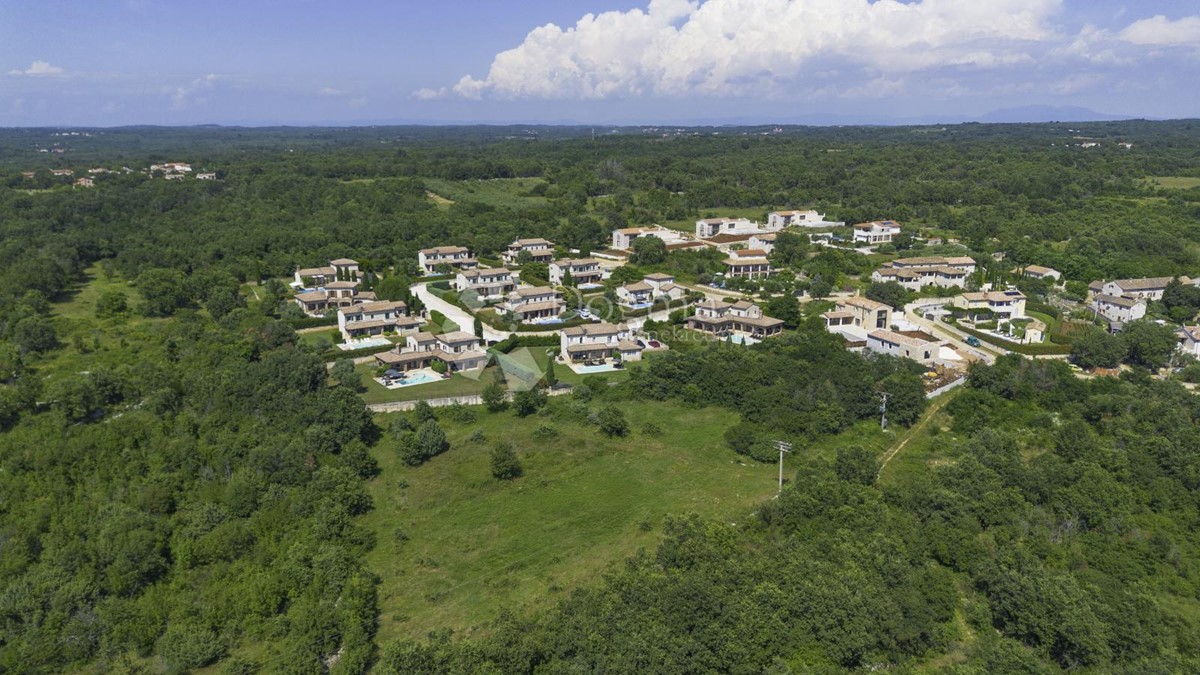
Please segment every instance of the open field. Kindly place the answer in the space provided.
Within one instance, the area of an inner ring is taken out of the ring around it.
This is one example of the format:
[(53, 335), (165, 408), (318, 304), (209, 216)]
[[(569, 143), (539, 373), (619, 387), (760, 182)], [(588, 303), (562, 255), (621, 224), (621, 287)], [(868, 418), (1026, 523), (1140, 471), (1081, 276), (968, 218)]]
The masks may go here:
[(475, 202), (497, 207), (522, 208), (542, 206), (548, 203), (547, 198), (536, 196), (526, 196), (527, 192), (546, 182), (539, 178), (524, 178), (458, 181), (426, 178), (422, 181), (433, 195), (431, 199), (442, 207), (457, 202)]
[[(520, 420), (510, 412), (489, 414), (476, 407), (478, 421), (467, 423), (441, 421), (453, 447), (419, 468), (404, 466), (387, 439), (374, 450), (383, 472), (368, 485), (376, 506), (361, 522), (375, 532), (378, 543), (367, 562), (381, 576), (379, 644), (403, 636), (422, 637), (430, 630), (447, 627), (468, 633), (480, 629), (504, 607), (520, 610), (545, 607), (576, 586), (592, 583), (605, 568), (657, 540), (664, 516), (690, 513), (737, 522), (775, 491), (775, 465), (755, 463), (732, 453), (721, 438), (725, 429), (737, 420), (732, 412), (713, 408), (693, 409), (670, 403), (622, 403), (633, 433), (626, 439), (608, 439), (590, 425), (539, 416)], [(513, 482), (497, 481), (490, 476), (488, 452), (501, 439), (516, 445), (526, 474)], [(547, 425), (559, 432), (555, 438), (535, 438), (534, 429)], [(662, 427), (662, 435), (646, 435), (643, 430), (650, 421)], [(484, 441), (468, 440), (478, 429)]]
[(1188, 189), (1200, 187), (1200, 177), (1176, 176), (1158, 176), (1145, 179), (1150, 183), (1158, 187), (1169, 189)]

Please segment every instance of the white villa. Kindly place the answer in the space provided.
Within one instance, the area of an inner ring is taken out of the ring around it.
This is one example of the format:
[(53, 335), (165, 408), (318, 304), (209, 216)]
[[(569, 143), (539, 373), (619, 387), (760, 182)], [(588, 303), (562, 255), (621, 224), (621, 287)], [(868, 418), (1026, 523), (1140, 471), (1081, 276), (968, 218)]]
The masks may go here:
[(976, 263), (971, 257), (921, 257), (915, 258), (898, 259), (872, 273), (872, 280), (878, 282), (894, 281), (909, 290), (918, 291), (927, 284), (945, 288), (956, 287), (961, 288), (965, 286), (967, 277), (976, 271)]
[(1037, 279), (1044, 279), (1053, 283), (1059, 283), (1062, 279), (1062, 273), (1052, 268), (1036, 265), (1028, 265), (1021, 268), (1016, 268), (1011, 272), (1027, 277)]
[(649, 305), (660, 298), (665, 297), (675, 300), (682, 298), (685, 294), (685, 289), (675, 284), (673, 276), (666, 274), (656, 273), (647, 276), (641, 281), (628, 284), (615, 289), (619, 304), (628, 308), (638, 308)]
[(773, 271), (767, 257), (767, 251), (760, 249), (741, 249), (730, 252), (730, 257), (722, 261), (726, 268), (726, 276), (731, 277), (739, 277), (755, 279), (768, 277)]
[(694, 315), (688, 319), (688, 328), (722, 337), (733, 334), (744, 335), (759, 339), (779, 334), (783, 329), (783, 320), (764, 316), (760, 306), (745, 300), (729, 303), (707, 300), (696, 305)]
[(884, 303), (878, 302), (862, 296), (837, 299), (835, 309), (822, 314), (828, 330), (860, 341), (865, 338), (868, 331), (876, 329), (887, 329), (891, 327), (892, 307)]
[(506, 268), (476, 268), (461, 270), (457, 273), (455, 281), (455, 288), (461, 296), (473, 293), (476, 299), (483, 301), (499, 300), (515, 289), (516, 285), (513, 279), (511, 271)]
[(554, 242), (541, 238), (531, 238), (514, 240), (501, 255), (504, 262), (509, 265), (519, 265), (521, 253), (527, 253), (532, 262), (549, 263), (554, 259)]
[(661, 239), (668, 246), (680, 244), (690, 241), (684, 233), (660, 226), (655, 225), (646, 227), (633, 227), (614, 230), (612, 234), (612, 249), (621, 251), (630, 250), (635, 239), (642, 237), (655, 237)]
[(400, 301), (372, 302), (340, 309), (338, 313), (338, 329), (346, 341), (380, 335), (390, 332), (402, 334), (418, 331), (423, 322), (420, 318), (408, 316), (406, 303)]
[(485, 367), (488, 357), (482, 348), (480, 339), (469, 333), (458, 331), (435, 336), (428, 332), (421, 332), (408, 335), (404, 346), (398, 346), (390, 351), (375, 355), (376, 362), (381, 365), (404, 371), (429, 367), (436, 361), (445, 363), (449, 371), (464, 371)]
[[(907, 358), (925, 365), (951, 360), (959, 360), (945, 358), (953, 355), (953, 350), (945, 346), (945, 341), (928, 340), (922, 334), (904, 333), (883, 329), (878, 329), (868, 332), (865, 349), (869, 352)], [(944, 346), (950, 352), (944, 356), (942, 350)]]
[(500, 308), (504, 313), (512, 316), (523, 323), (530, 323), (540, 320), (556, 318), (565, 311), (566, 305), (560, 292), (548, 286), (539, 287), (519, 287), (509, 292)]
[(1094, 295), (1091, 306), (1097, 313), (1115, 324), (1122, 324), (1140, 319), (1146, 315), (1147, 307), (1146, 301), (1140, 298), (1131, 298), (1101, 294)]
[[(1100, 291), (1103, 295), (1151, 301), (1160, 300), (1167, 285), (1172, 281), (1173, 277), (1160, 277), (1156, 278), (1128, 279), (1113, 280), (1106, 282), (1101, 286)], [(1182, 275), (1179, 279), (1183, 285), (1195, 285), (1194, 281)]]
[(892, 220), (884, 220), (857, 224), (853, 226), (853, 242), (861, 244), (872, 245), (892, 242), (894, 237), (901, 232), (900, 224)]
[(954, 297), (951, 301), (951, 306), (966, 310), (969, 316), (978, 316), (983, 315), (1004, 321), (1025, 318), (1026, 297), (1021, 291), (1014, 289), (1000, 291), (972, 292), (964, 293)]
[(564, 278), (569, 272), (573, 286), (586, 286), (599, 284), (604, 276), (598, 260), (594, 258), (582, 258), (580, 259), (565, 259), (553, 261), (549, 266), (550, 281), (554, 286), (563, 285)]
[(1200, 358), (1200, 326), (1184, 326), (1179, 329), (1178, 334), (1180, 339), (1179, 350), (1185, 353)]
[(789, 227), (828, 227), (843, 226), (845, 222), (836, 222), (826, 221), (824, 215), (814, 210), (790, 210), (786, 211), (771, 212), (768, 216), (767, 224), (769, 230), (777, 230)]
[(478, 261), (470, 255), (470, 251), (466, 247), (454, 246), (442, 246), (418, 251), (418, 264), (425, 274), (436, 274), (438, 265), (447, 264), (452, 270), (471, 269), (478, 267)]
[(775, 231), (783, 228), (770, 225), (770, 221), (766, 225), (744, 218), (708, 218), (697, 220), (695, 226), (696, 238), (707, 239), (720, 235), (750, 235)]
[(769, 254), (773, 251), (778, 234), (774, 232), (753, 235), (747, 240), (747, 249), (757, 249), (762, 250)]
[(560, 332), (560, 355), (566, 362), (605, 360), (615, 353), (620, 355), (622, 361), (633, 361), (640, 360), (643, 349), (633, 338), (631, 331), (625, 324), (596, 323), (566, 328)]

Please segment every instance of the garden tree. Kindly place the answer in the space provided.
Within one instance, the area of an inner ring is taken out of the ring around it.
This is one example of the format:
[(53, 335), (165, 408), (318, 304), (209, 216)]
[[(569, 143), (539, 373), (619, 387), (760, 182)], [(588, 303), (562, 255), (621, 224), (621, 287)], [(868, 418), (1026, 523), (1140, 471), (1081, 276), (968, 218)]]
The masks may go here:
[(879, 472), (879, 464), (873, 453), (859, 446), (838, 448), (834, 465), (834, 470), (838, 477), (846, 481), (866, 485), (873, 485)]
[(336, 361), (330, 372), (332, 376), (340, 385), (349, 389), (357, 391), (362, 385), (361, 375), (355, 369), (354, 363), (351, 359), (343, 358)]
[(12, 328), (12, 338), (22, 351), (28, 353), (42, 353), (58, 347), (58, 337), (53, 324), (42, 315), (31, 315), (20, 319)]
[(808, 235), (790, 232), (779, 232), (776, 236), (775, 245), (769, 257), (776, 266), (789, 266), (797, 264), (805, 260), (810, 249), (810, 244)]
[(625, 436), (629, 430), (629, 426), (626, 418), (622, 410), (612, 405), (607, 405), (596, 411), (596, 422), (602, 433), (610, 437)]
[(1090, 327), (1072, 334), (1071, 351), (1071, 360), (1081, 367), (1091, 369), (1099, 367), (1108, 368), (1117, 367), (1127, 354), (1127, 347), (1120, 337), (1111, 334), (1106, 331), (1096, 327)]
[(547, 263), (537, 262), (526, 262), (521, 265), (521, 282), (533, 285), (545, 285), (549, 283), (549, 267)]
[(542, 382), (546, 387), (551, 388), (555, 387), (559, 383), (555, 371), (555, 361), (556, 359), (554, 354), (548, 354), (545, 371), (542, 378)]
[(1141, 320), (1126, 323), (1119, 338), (1125, 346), (1126, 352), (1125, 360), (1130, 364), (1153, 369), (1161, 368), (1167, 365), (1178, 344), (1173, 328), (1146, 320)]
[(545, 391), (540, 388), (536, 387), (535, 388), (518, 391), (513, 394), (512, 407), (517, 416), (521, 417), (525, 417), (535, 413), (545, 405), (547, 398)]
[(433, 457), (450, 449), (450, 445), (443, 431), (435, 419), (427, 419), (418, 424), (415, 432), (405, 432), (400, 439), (400, 454), (403, 461), (410, 466), (418, 466)]
[(387, 301), (403, 301), (409, 304), (411, 294), (410, 290), (411, 282), (409, 278), (398, 274), (385, 277), (378, 282), (375, 286), (376, 297), (380, 300)]
[(478, 315), (474, 316), (473, 328), (473, 332), (476, 337), (482, 340), (484, 336), (484, 330), (482, 321)]
[(508, 406), (505, 390), (501, 383), (494, 380), (485, 385), (481, 392), (481, 398), (483, 403), (489, 412), (498, 412), (503, 410)]
[(570, 288), (574, 287), (574, 281), (572, 276), (569, 270), (563, 270), (561, 278), (561, 284), (563, 287)]
[(412, 416), (415, 427), (419, 427), (426, 422), (432, 420), (436, 420), (436, 416), (432, 407), (426, 400), (422, 399), (416, 402), (412, 411)]
[(635, 265), (656, 265), (665, 262), (667, 257), (667, 251), (665, 241), (657, 237), (647, 237), (637, 237), (631, 244), (631, 251), (630, 262)]
[(102, 292), (97, 300), (96, 307), (96, 316), (100, 318), (107, 318), (120, 315), (127, 311), (127, 298), (125, 294), (119, 291), (112, 290)]
[(151, 317), (169, 316), (178, 309), (188, 306), (192, 301), (192, 295), (185, 277), (179, 270), (158, 268), (148, 270), (139, 275), (136, 285), (143, 298), (142, 313)]
[(887, 416), (890, 422), (906, 426), (911, 426), (919, 419), (927, 404), (925, 393), (920, 377), (910, 372), (896, 372), (884, 378), (879, 384), (880, 391), (888, 393), (887, 406)]
[(833, 288), (832, 284), (827, 281), (823, 278), (815, 278), (809, 287), (809, 294), (816, 299), (821, 299), (826, 297), (832, 292)]
[(523, 468), (516, 451), (511, 443), (505, 441), (494, 446), (490, 453), (491, 470), (493, 477), (502, 480), (509, 480), (517, 478), (523, 475)]
[(1185, 286), (1178, 277), (1174, 277), (1165, 287), (1161, 301), (1167, 309), (1171, 320), (1182, 323), (1187, 322), (1194, 318), (1200, 309), (1200, 287), (1189, 284)]
[(645, 275), (642, 271), (632, 264), (628, 264), (616, 268), (612, 272), (607, 285), (611, 287), (619, 286), (641, 281)]
[(871, 282), (864, 295), (869, 299), (886, 304), (897, 310), (902, 310), (912, 294), (897, 282)]
[(1088, 287), (1085, 282), (1076, 280), (1067, 280), (1064, 285), (1066, 296), (1071, 299), (1081, 302), (1087, 299), (1088, 291)]
[(793, 329), (798, 326), (800, 318), (800, 305), (797, 299), (791, 295), (779, 295), (769, 299), (764, 308), (764, 312), (769, 316), (783, 321), (786, 329)]

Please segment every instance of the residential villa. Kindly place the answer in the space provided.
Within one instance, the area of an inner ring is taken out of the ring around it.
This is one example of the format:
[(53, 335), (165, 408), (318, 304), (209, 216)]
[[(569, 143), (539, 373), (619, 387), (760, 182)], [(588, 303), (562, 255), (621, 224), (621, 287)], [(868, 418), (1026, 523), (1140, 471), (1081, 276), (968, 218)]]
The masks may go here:
[(1180, 351), (1192, 356), (1200, 358), (1200, 326), (1182, 326), (1177, 333), (1180, 339), (1179, 346)]
[(577, 287), (598, 285), (604, 276), (599, 261), (594, 258), (582, 258), (580, 259), (564, 259), (553, 261), (549, 266), (549, 274), (552, 285), (564, 285), (564, 279), (569, 272), (572, 284)]
[(457, 331), (436, 336), (428, 332), (413, 333), (407, 336), (405, 345), (397, 347), (390, 351), (375, 355), (376, 362), (380, 365), (403, 371), (429, 367), (435, 362), (444, 363), (451, 372), (472, 370), (485, 367), (488, 357), (481, 345), (480, 339), (469, 333)]
[(181, 162), (168, 162), (170, 163), (156, 164), (151, 165), (149, 169), (151, 173), (159, 172), (168, 174), (177, 173), (188, 173), (192, 172), (192, 168), (190, 164)]
[(741, 249), (730, 252), (730, 257), (722, 261), (726, 268), (726, 276), (755, 279), (768, 277), (772, 273), (772, 269), (767, 257), (766, 251), (759, 249)]
[(1026, 297), (1021, 291), (1014, 289), (999, 291), (973, 292), (964, 293), (954, 297), (951, 302), (951, 306), (965, 310), (968, 316), (977, 319), (982, 318), (986, 320), (993, 318), (1000, 321), (1008, 321), (1025, 318)]
[(637, 343), (628, 327), (624, 324), (616, 325), (609, 323), (596, 323), (566, 328), (560, 332), (560, 355), (566, 362), (591, 361), (604, 360), (615, 354), (619, 354), (622, 361), (635, 361), (640, 360), (643, 347)]
[[(1160, 300), (1168, 284), (1172, 281), (1173, 277), (1156, 277), (1158, 278), (1122, 279), (1105, 282), (1099, 290), (1102, 295), (1151, 301)], [(1185, 276), (1180, 276), (1179, 280), (1183, 285), (1195, 284), (1192, 280)]]
[(652, 273), (644, 276), (643, 281), (653, 287), (655, 299), (666, 296), (674, 300), (682, 298), (686, 295), (686, 289), (676, 284), (674, 276), (666, 273)]
[(643, 237), (655, 237), (663, 240), (668, 247), (690, 241), (684, 233), (656, 225), (645, 227), (633, 227), (614, 230), (612, 234), (612, 248), (621, 251), (630, 250), (635, 239)]
[(697, 238), (707, 239), (720, 235), (750, 235), (774, 231), (783, 228), (771, 226), (770, 223), (763, 225), (745, 218), (707, 218), (697, 220), (695, 226), (695, 234)]
[(688, 328), (722, 337), (734, 334), (748, 336), (759, 339), (780, 334), (783, 329), (783, 320), (764, 316), (760, 306), (745, 300), (729, 303), (707, 300), (696, 305), (694, 315), (688, 319)]
[(454, 246), (442, 246), (418, 251), (418, 264), (425, 274), (438, 274), (437, 268), (441, 265), (445, 264), (452, 270), (472, 269), (478, 267), (478, 261), (470, 255), (470, 251), (466, 247)]
[(857, 244), (873, 245), (892, 242), (894, 237), (901, 232), (901, 226), (895, 221), (889, 220), (855, 224), (853, 228), (853, 241)]
[(928, 365), (945, 360), (942, 353), (944, 341), (931, 340), (927, 334), (912, 332), (900, 332), (883, 329), (876, 329), (868, 333), (865, 349), (869, 352), (907, 358), (922, 364)]
[(865, 338), (866, 332), (875, 329), (887, 329), (891, 327), (892, 306), (861, 296), (848, 297), (835, 300), (835, 309), (821, 314), (826, 322), (826, 327), (832, 332), (845, 333), (844, 327), (853, 327), (858, 330), (852, 331), (858, 339)]
[(790, 210), (786, 211), (771, 212), (768, 216), (766, 229), (774, 231), (788, 227), (829, 227), (843, 226), (845, 222), (836, 222), (826, 221), (824, 215), (814, 210)]
[(472, 293), (477, 300), (488, 301), (501, 299), (516, 288), (511, 271), (505, 268), (477, 268), (460, 270), (456, 276), (455, 287), (460, 296), (467, 297)]
[(518, 265), (523, 253), (528, 255), (529, 262), (550, 263), (554, 257), (554, 242), (541, 238), (531, 238), (527, 239), (517, 239), (510, 243), (505, 251), (500, 254), (506, 265)]
[(909, 290), (918, 291), (924, 286), (933, 285), (944, 288), (965, 287), (967, 277), (975, 271), (976, 263), (971, 257), (923, 257), (915, 258), (897, 259), (872, 273), (872, 281), (881, 282), (895, 282)]
[(639, 308), (651, 305), (653, 301), (653, 294), (654, 288), (649, 284), (643, 281), (640, 281), (621, 286), (615, 289), (619, 304), (626, 307), (633, 308)]
[(216, 180), (218, 175), (214, 172), (207, 172), (205, 173), (198, 173), (195, 177), (199, 180)]
[(519, 287), (508, 293), (504, 302), (500, 307), (503, 313), (510, 315), (522, 323), (533, 323), (540, 320), (555, 319), (565, 311), (566, 305), (560, 292), (548, 286), (538, 287)]
[(418, 331), (423, 322), (420, 318), (408, 316), (406, 303), (399, 301), (383, 301), (366, 303), (338, 310), (338, 328), (346, 341), (390, 333), (404, 334)]
[(50, 169), (51, 174), (56, 177), (70, 177), (74, 175), (74, 170), (70, 169)]
[(360, 266), (358, 262), (354, 260), (346, 258), (340, 258), (330, 261), (330, 265), (335, 269), (335, 273), (341, 275), (344, 279), (351, 280), (358, 279), (360, 271)]
[(1062, 274), (1058, 271), (1052, 268), (1036, 265), (1028, 265), (1023, 267), (1017, 268), (1012, 271), (1015, 274), (1035, 279), (1043, 279), (1054, 283), (1059, 283), (1062, 279)]
[(315, 290), (298, 293), (294, 298), (297, 303), (307, 314), (318, 316), (328, 309), (353, 307), (352, 306), (376, 301), (376, 296), (374, 292), (360, 290), (360, 281), (330, 281)]
[(762, 250), (769, 254), (773, 251), (778, 234), (774, 232), (751, 235), (747, 242), (747, 249), (757, 249)]
[(351, 281), (357, 280), (359, 276), (360, 266), (358, 262), (347, 258), (340, 258), (331, 261), (328, 266), (309, 268), (300, 268), (295, 271), (293, 286), (304, 288), (320, 288), (339, 279)]
[(74, 186), (78, 187), (90, 188), (95, 186), (94, 180), (90, 177), (80, 177), (74, 181)]
[(1094, 296), (1091, 303), (1092, 308), (1099, 314), (1118, 327), (1125, 323), (1143, 318), (1147, 311), (1147, 303), (1144, 299), (1115, 296), (1101, 293)]

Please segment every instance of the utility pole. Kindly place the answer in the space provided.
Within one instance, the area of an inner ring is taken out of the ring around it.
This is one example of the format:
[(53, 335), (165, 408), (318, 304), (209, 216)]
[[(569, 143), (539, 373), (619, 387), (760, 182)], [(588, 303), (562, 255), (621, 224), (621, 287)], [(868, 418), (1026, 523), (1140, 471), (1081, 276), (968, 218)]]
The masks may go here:
[(887, 409), (887, 403), (889, 394), (886, 392), (881, 392), (880, 395), (882, 397), (881, 412), (881, 430), (886, 430), (887, 426), (887, 419), (886, 415)]
[(782, 493), (783, 479), (783, 459), (784, 453), (791, 452), (792, 448), (792, 444), (784, 441), (776, 440), (775, 444), (779, 452), (779, 469), (778, 478), (779, 492)]

